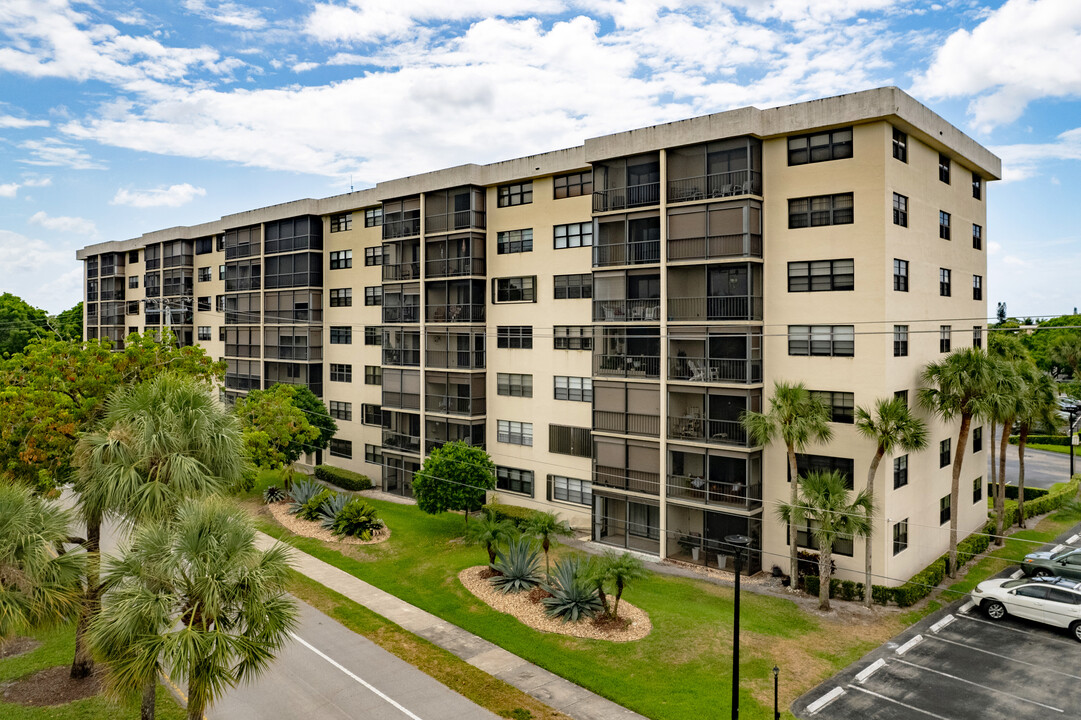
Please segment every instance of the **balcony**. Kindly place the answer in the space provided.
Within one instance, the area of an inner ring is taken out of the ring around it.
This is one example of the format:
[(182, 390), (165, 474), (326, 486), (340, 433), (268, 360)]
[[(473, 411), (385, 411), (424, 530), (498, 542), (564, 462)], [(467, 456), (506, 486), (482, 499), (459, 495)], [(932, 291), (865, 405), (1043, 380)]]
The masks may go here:
[(660, 262), (660, 240), (647, 240), (647, 241), (618, 244), (595, 245), (593, 263), (595, 267), (646, 264), (655, 264)]
[(721, 258), (746, 257), (762, 258), (762, 234), (739, 233), (728, 235), (714, 235), (690, 238), (670, 238), (667, 243), (668, 259), (672, 261), (687, 260), (705, 260)]
[(382, 355), (382, 364), (388, 366), (419, 367), (420, 363), (420, 348), (406, 348), (384, 347)]
[(659, 379), (661, 358), (657, 356), (635, 355), (614, 355), (600, 354), (594, 356), (594, 374), (598, 376), (613, 377), (631, 377)]
[(465, 422), (435, 418), (429, 418), (426, 422), (425, 453), (429, 453), (449, 442), (462, 441), (471, 446), (483, 449), (485, 445), (485, 421)]
[(748, 436), (739, 419), (746, 410), (758, 410), (761, 406), (761, 392), (757, 390), (735, 391), (712, 391), (708, 392), (674, 388), (669, 391), (668, 404), (667, 435), (669, 439), (728, 446), (749, 447)]
[(669, 180), (667, 202), (672, 203), (685, 202), (706, 199), (762, 194), (762, 176), (760, 172), (749, 170), (737, 170)]
[(668, 439), (745, 447), (749, 446), (747, 434), (738, 420), (715, 420), (702, 418), (700, 414), (685, 413), (677, 416), (669, 416), (668, 421)]
[(384, 304), (382, 308), (382, 321), (385, 323), (419, 323), (420, 309), (419, 305), (394, 306), (390, 306), (385, 303), (388, 296), (384, 295)]
[(419, 436), (400, 433), (394, 431), (390, 429), (384, 428), (382, 434), (382, 447), (401, 452), (407, 452), (417, 454), (420, 452), (420, 440)]
[(463, 332), (459, 332), (437, 329), (426, 332), (426, 367), (438, 369), (468, 370), (485, 369), (485, 335), (483, 330)]
[(759, 296), (742, 296), (671, 297), (668, 301), (668, 315), (670, 321), (748, 321), (761, 320), (763, 311), (763, 298)]
[(385, 408), (390, 409), (419, 410), (420, 406), (420, 397), (419, 393), (412, 392), (392, 391), (384, 388), (382, 392), (381, 405)]
[(416, 216), (406, 217), (390, 214), (384, 211), (383, 234), (383, 239), (392, 239), (416, 236), (420, 234), (420, 221), (419, 212), (418, 210)]
[(482, 229), (486, 228), (486, 213), (482, 210), (462, 210), (442, 214), (428, 215), (425, 222), (425, 234), (431, 234), (464, 230), (473, 228)]
[(484, 188), (472, 186), (461, 186), (455, 188), (425, 193), (425, 235), (465, 230), (472, 228), (482, 229), (486, 227), (485, 203), (486, 193)]
[(603, 190), (595, 190), (593, 194), (593, 212), (604, 212), (656, 205), (660, 203), (660, 185), (659, 181)]
[(762, 360), (711, 358), (684, 355), (669, 359), (669, 379), (691, 382), (744, 383), (762, 383)]
[(746, 199), (741, 201), (714, 203), (672, 208), (668, 209), (667, 248), (669, 261), (692, 260), (705, 260), (719, 258), (762, 257), (762, 210), (760, 200)]
[(692, 501), (698, 503), (723, 506), (744, 510), (754, 510), (762, 506), (761, 482), (761, 456), (757, 452), (747, 456), (730, 456), (717, 451), (697, 452), (674, 448), (669, 451), (669, 470), (666, 487), (669, 498)]
[(660, 417), (655, 415), (594, 410), (593, 415), (593, 430), (605, 432), (611, 432), (623, 434), (658, 437), (660, 430)]
[(391, 281), (414, 280), (420, 278), (420, 262), (404, 262), (406, 263), (388, 264), (382, 265), (382, 279), (386, 281)]
[(734, 479), (730, 481), (716, 481), (708, 480), (700, 475), (671, 475), (667, 477), (666, 491), (669, 499), (677, 499), (746, 510), (750, 510), (761, 507), (761, 485), (748, 486), (743, 479)]
[(659, 298), (648, 298), (650, 299), (593, 300), (593, 322), (624, 322), (628, 321), (659, 322), (661, 314)]
[(593, 487), (603, 487), (655, 495), (659, 495), (660, 473), (634, 470), (628, 468), (600, 465), (595, 465), (593, 473)]
[(453, 277), (473, 275), (485, 275), (486, 265), (484, 258), (460, 257), (426, 260), (425, 267), (426, 274), (429, 279), (443, 277)]
[(483, 322), (485, 318), (485, 304), (428, 304), (426, 318), (428, 322), (435, 322), (439, 323), (448, 322)]
[(486, 408), (486, 399), (485, 376), (481, 374), (466, 374), (430, 372), (426, 375), (425, 412), (453, 415), (484, 415)]

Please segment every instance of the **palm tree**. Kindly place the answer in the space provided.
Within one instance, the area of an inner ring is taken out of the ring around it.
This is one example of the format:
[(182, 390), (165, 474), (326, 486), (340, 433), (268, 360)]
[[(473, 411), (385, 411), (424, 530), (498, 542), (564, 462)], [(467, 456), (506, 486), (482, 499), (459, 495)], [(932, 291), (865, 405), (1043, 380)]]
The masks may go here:
[[(792, 384), (776, 381), (768, 413), (748, 411), (743, 413), (739, 420), (756, 445), (769, 445), (779, 435), (786, 447), (791, 485), (790, 503), (796, 505), (799, 483), (796, 454), (803, 451), (809, 442), (827, 443), (832, 437), (832, 431), (829, 425), (831, 413), (828, 407), (811, 394), (802, 383)], [(790, 566), (790, 578), (798, 578), (796, 532), (794, 524), (789, 530)]]
[(90, 619), (97, 614), (100, 602), (99, 571), (94, 557), (99, 549), (102, 520), (109, 515), (122, 516), (137, 525), (146, 522), (165, 523), (181, 501), (224, 491), (240, 481), (246, 466), (239, 422), (212, 397), (210, 385), (167, 373), (143, 384), (120, 388), (110, 396), (102, 423), (97, 430), (81, 438), (75, 451), (75, 488), (79, 498), (79, 510), (86, 527), (86, 547), (91, 556), (87, 566), (84, 605), (76, 631), (76, 652), (71, 674), (73, 678), (88, 677), (94, 664), (83, 637)]
[(525, 532), (541, 540), (541, 544), (545, 555), (545, 575), (549, 576), (549, 551), (552, 538), (562, 536), (573, 536), (574, 531), (565, 520), (560, 520), (555, 512), (535, 512), (526, 523)]
[[(612, 583), (616, 589), (614, 602), (610, 615), (614, 618), (618, 617), (618, 606), (623, 592), (627, 584), (636, 580), (644, 578), (648, 575), (640, 559), (628, 553), (618, 554), (608, 551), (601, 562), (600, 570), (603, 580)], [(602, 599), (607, 610), (607, 598), (602, 594)]]
[(96, 653), (108, 662), (106, 680), (113, 695), (125, 697), (141, 694), (150, 701), (149, 717), (153, 717), (153, 690), (158, 672), (166, 667), (188, 684), (188, 719), (201, 720), (205, 711), (226, 690), (265, 671), (298, 622), (296, 604), (284, 591), (289, 571), (289, 549), (282, 543), (262, 552), (255, 545), (255, 529), (245, 513), (223, 499), (214, 497), (181, 503), (171, 524), (149, 524), (136, 528), (130, 547), (120, 558), (107, 562), (104, 579), (107, 590), (100, 614), (93, 619), (87, 636)]
[(1025, 369), (1025, 380), (1021, 408), (1017, 418), (1020, 425), (1018, 449), (1018, 524), (1021, 529), (1025, 527), (1024, 507), (1025, 449), (1029, 433), (1033, 426), (1054, 427), (1057, 422), (1056, 413), (1058, 409), (1057, 394), (1054, 382), (1050, 376), (1030, 363)]
[(0, 647), (14, 635), (66, 620), (77, 615), (80, 604), (80, 583), (85, 555), (62, 552), (62, 545), (68, 538), (72, 515), (55, 504), (35, 495), (25, 486), (0, 483)]
[(919, 401), (922, 406), (947, 422), (959, 417), (960, 421), (952, 468), (950, 533), (949, 554), (949, 577), (956, 577), (957, 537), (960, 503), (960, 480), (969, 432), (973, 418), (982, 418), (988, 413), (987, 396), (995, 374), (996, 362), (979, 348), (965, 348), (954, 352), (941, 361), (928, 364), (921, 375), (926, 386), (919, 389)]
[[(891, 399), (879, 399), (875, 405), (874, 414), (862, 407), (856, 409), (856, 430), (876, 444), (876, 451), (869, 466), (866, 489), (867, 498), (873, 503), (875, 478), (882, 458), (898, 449), (907, 452), (918, 452), (927, 447), (927, 429), (924, 422), (912, 414), (904, 398), (895, 397)], [(865, 545), (865, 564), (864, 603), (869, 608), (872, 603), (872, 554), (873, 518), (868, 516), (869, 531)]]
[(870, 518), (873, 512), (873, 503), (868, 491), (862, 490), (851, 502), (845, 478), (839, 471), (813, 471), (804, 477), (797, 504), (782, 503), (778, 508), (778, 514), (782, 521), (794, 527), (808, 524), (819, 548), (819, 609), (830, 611), (829, 595), (833, 544), (840, 537), (869, 537), (871, 530)]
[(494, 564), (496, 557), (496, 545), (501, 541), (510, 537), (514, 531), (514, 525), (509, 520), (500, 520), (490, 513), (484, 513), (477, 522), (466, 526), (465, 535), (466, 541), (473, 545), (485, 545), (489, 558), (489, 565)]
[[(1001, 546), (1004, 542), (1002, 535), (1005, 504), (1006, 466), (1006, 449), (1010, 432), (1019, 409), (1019, 403), (1021, 395), (1022, 379), (1017, 370), (1018, 362), (998, 357), (994, 359), (996, 363), (990, 386), (984, 400), (985, 416), (990, 422), (990, 460), (994, 510), (996, 517), (995, 543)], [(1002, 429), (1001, 448), (996, 447), (996, 431), (1000, 424)]]

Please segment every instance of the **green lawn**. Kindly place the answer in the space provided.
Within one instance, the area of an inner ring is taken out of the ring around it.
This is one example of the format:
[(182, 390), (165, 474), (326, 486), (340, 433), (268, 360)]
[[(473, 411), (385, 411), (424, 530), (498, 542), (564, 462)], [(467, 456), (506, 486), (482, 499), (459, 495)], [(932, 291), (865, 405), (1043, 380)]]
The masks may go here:
[[(70, 624), (55, 629), (39, 632), (33, 636), (42, 643), (37, 649), (25, 654), (0, 660), (0, 685), (47, 668), (57, 666), (69, 666), (74, 655), (74, 628)], [(89, 720), (139, 718), (139, 706), (120, 707), (100, 697), (93, 697), (54, 707), (29, 707), (0, 701), (0, 716), (6, 720)], [(157, 717), (161, 720), (183, 720), (187, 715), (166, 689), (159, 685), (157, 703)]]
[[(1030, 449), (1046, 451), (1069, 455), (1070, 450), (1070, 446), (1038, 444), (1026, 443), (1026, 449)], [(1075, 455), (1081, 455), (1081, 453), (1079, 453), (1075, 450)]]

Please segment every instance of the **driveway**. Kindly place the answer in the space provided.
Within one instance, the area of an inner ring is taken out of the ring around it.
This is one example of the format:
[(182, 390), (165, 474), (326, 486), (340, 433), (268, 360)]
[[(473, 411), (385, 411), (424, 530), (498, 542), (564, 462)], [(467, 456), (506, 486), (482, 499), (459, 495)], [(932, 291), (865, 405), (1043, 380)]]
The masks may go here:
[[(1048, 488), (1059, 482), (1065, 482), (1069, 480), (1069, 456), (1065, 454), (1030, 449), (1026, 448), (1025, 457), (1025, 464), (1026, 474), (1025, 481), (1026, 487)], [(1007, 477), (1010, 485), (1017, 485), (1018, 470), (1017, 446), (1009, 444), (1007, 452)], [(990, 455), (985, 442), (985, 453), (988, 458), (985, 482), (989, 483), (991, 477), (990, 464)], [(1077, 465), (1075, 458), (1075, 470)]]

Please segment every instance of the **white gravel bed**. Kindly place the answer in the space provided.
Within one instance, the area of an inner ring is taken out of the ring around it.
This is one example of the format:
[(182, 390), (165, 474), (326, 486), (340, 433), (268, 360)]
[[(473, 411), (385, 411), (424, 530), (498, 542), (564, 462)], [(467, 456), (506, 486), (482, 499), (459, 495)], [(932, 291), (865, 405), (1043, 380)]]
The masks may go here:
[(347, 545), (370, 545), (386, 541), (391, 536), (391, 532), (386, 526), (374, 532), (371, 539), (366, 541), (355, 537), (334, 535), (331, 531), (323, 528), (319, 522), (304, 520), (288, 512), (286, 503), (272, 503), (267, 506), (271, 514), (278, 523), (295, 534), (319, 540)]

